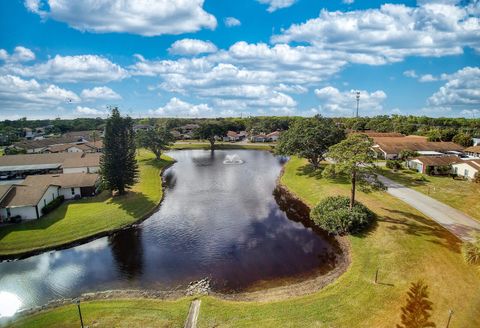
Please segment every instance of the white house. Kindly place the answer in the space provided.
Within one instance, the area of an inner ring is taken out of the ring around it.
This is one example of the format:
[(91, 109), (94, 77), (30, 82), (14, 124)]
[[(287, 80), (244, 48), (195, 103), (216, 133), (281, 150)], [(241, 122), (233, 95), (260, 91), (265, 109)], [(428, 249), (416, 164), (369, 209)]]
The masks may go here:
[(278, 141), (278, 140), (280, 136), (280, 131), (274, 131), (274, 132), (267, 134), (267, 138), (272, 141), (274, 142)]
[(480, 174), (480, 159), (474, 159), (472, 160), (466, 160), (458, 162), (452, 165), (452, 169), (453, 173), (457, 175), (465, 178), (470, 180), (474, 179), (476, 174)]
[(97, 192), (100, 179), (98, 174), (76, 173), (70, 174), (30, 175), (21, 184), (17, 185), (0, 186), (0, 218), (4, 219), (10, 217), (19, 216), (23, 220), (39, 219), (42, 215), (42, 210), (45, 206), (58, 197), (62, 196), (66, 199), (71, 199), (79, 197), (92, 196)]
[(5, 218), (19, 216), (23, 220), (31, 220), (40, 218), (42, 214), (42, 209), (48, 204), (59, 196), (59, 186), (53, 185), (40, 185), (36, 186), (26, 185), (13, 185), (9, 190), (0, 203), (0, 217)]
[[(427, 174), (446, 174), (450, 173), (450, 169), (451, 165), (461, 160), (457, 156), (453, 155), (444, 155), (442, 156), (421, 156), (408, 160), (407, 165), (410, 169), (413, 169), (420, 173)], [(448, 168), (448, 172), (447, 170), (441, 168)]]

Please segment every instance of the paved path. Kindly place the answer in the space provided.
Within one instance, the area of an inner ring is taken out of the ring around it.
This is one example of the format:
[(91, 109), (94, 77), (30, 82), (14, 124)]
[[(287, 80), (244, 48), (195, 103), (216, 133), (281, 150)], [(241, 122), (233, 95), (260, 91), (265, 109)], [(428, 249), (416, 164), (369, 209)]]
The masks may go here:
[(197, 324), (198, 315), (199, 315), (201, 301), (199, 300), (195, 300), (191, 303), (187, 319), (185, 323), (184, 328), (196, 328)]
[(383, 182), (388, 188), (387, 192), (405, 202), (431, 218), (450, 231), (459, 238), (467, 241), (472, 239), (470, 235), (474, 232), (480, 232), (480, 222), (457, 210), (424, 194), (393, 181), (383, 176), (379, 175), (379, 180)]

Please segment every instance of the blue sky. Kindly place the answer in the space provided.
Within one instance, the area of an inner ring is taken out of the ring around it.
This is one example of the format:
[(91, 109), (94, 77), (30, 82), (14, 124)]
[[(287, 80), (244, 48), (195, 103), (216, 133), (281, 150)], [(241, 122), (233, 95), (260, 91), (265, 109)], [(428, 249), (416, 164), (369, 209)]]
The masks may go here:
[(118, 105), (123, 112), (134, 116), (206, 117), (252, 115), (300, 115), (351, 116), (355, 107), (354, 91), (361, 91), (360, 115), (407, 114), (435, 116), (480, 117), (480, 4), (478, 0), (369, 1), (353, 0), (213, 0), (153, 1), (87, 0), (79, 1), (57, 0), (13, 0), (0, 2), (0, 114), (2, 119), (39, 118), (106, 117), (108, 105)]

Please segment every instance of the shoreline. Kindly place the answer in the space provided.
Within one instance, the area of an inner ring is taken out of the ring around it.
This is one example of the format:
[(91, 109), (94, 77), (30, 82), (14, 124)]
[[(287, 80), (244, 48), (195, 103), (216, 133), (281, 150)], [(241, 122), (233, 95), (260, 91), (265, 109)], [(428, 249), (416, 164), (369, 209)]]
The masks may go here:
[[(225, 293), (210, 291), (205, 294), (201, 294), (193, 295), (193, 297), (202, 296), (211, 296), (222, 300), (236, 302), (263, 302), (280, 301), (316, 293), (327, 286), (333, 283), (349, 269), (352, 261), (351, 258), (350, 243), (347, 237), (336, 236), (332, 237), (338, 244), (341, 254), (338, 262), (334, 268), (326, 273), (315, 272), (307, 275), (309, 277), (301, 278), (297, 277), (285, 278), (295, 280), (275, 286), (265, 287), (250, 291), (241, 291), (237, 293)], [(192, 294), (187, 294), (188, 288), (163, 290), (141, 289), (110, 290), (85, 293), (76, 298), (68, 298), (52, 300), (43, 305), (19, 311), (16, 315), (21, 317), (35, 314), (71, 304), (73, 300), (87, 301), (94, 301), (114, 299), (145, 299), (168, 300), (177, 300), (186, 297), (192, 297)], [(284, 172), (284, 165), (276, 181), (276, 190), (278, 189), (305, 209), (310, 209), (301, 199), (280, 182)], [(162, 172), (162, 180), (163, 178), (163, 172), (176, 162), (172, 162), (169, 166), (165, 167)], [(311, 222), (309, 218), (305, 218), (306, 222), (302, 221), (303, 224)]]
[(165, 194), (166, 184), (165, 186), (164, 172), (177, 162), (173, 159), (172, 162), (161, 169), (159, 175), (162, 182), (162, 195), (157, 204), (140, 218), (128, 224), (115, 229), (103, 231), (65, 243), (53, 246), (40, 247), (33, 250), (12, 254), (0, 255), (0, 262), (9, 261), (21, 260), (47, 252), (67, 249), (73, 247), (85, 244), (91, 241), (104, 237), (113, 235), (118, 232), (131, 228), (144, 221), (152, 215), (156, 211), (157, 211), (163, 201)]

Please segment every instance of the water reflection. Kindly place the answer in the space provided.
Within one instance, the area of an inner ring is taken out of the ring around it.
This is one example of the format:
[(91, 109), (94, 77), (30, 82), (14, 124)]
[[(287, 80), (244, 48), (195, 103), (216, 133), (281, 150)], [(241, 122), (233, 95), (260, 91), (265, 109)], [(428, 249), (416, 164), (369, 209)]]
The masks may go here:
[[(273, 195), (282, 160), (267, 152), (239, 150), (233, 151), (175, 151), (168, 154), (178, 161), (165, 174), (167, 185), (164, 201), (158, 212), (138, 226), (74, 248), (43, 254), (18, 261), (0, 263), (0, 291), (12, 293), (19, 297), (24, 307), (42, 304), (59, 297), (75, 297), (82, 293), (100, 290), (127, 288), (139, 288), (168, 289), (184, 286), (191, 281), (206, 277), (212, 278), (214, 289), (225, 292), (244, 290), (262, 281), (273, 281), (319, 271), (325, 272), (334, 268), (339, 252), (337, 245), (326, 236), (319, 235), (301, 218), (304, 214), (286, 198), (277, 192)], [(223, 161), (228, 154), (236, 154), (246, 162), (242, 165), (224, 165)]]

